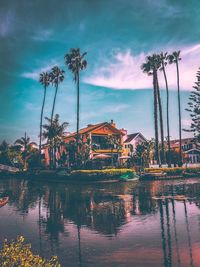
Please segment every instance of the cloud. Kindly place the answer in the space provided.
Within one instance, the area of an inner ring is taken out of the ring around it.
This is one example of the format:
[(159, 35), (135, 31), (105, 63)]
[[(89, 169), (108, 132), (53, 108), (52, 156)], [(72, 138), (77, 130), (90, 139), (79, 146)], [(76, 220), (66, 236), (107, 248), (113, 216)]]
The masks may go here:
[[(92, 75), (85, 77), (84, 82), (88, 84), (116, 89), (146, 89), (152, 87), (152, 77), (148, 76), (142, 72), (141, 67), (142, 63), (145, 62), (145, 57), (151, 53), (141, 53), (137, 55), (132, 54), (131, 50), (129, 49), (124, 52), (119, 51), (115, 54), (110, 62), (105, 62), (105, 67), (100, 67), (95, 69)], [(182, 48), (181, 51), (182, 60), (180, 62), (180, 79), (181, 89), (186, 90), (191, 90), (195, 80), (196, 71), (200, 65), (199, 61), (200, 51), (200, 44), (196, 45)], [(176, 89), (176, 69), (174, 64), (166, 68), (170, 89)], [(160, 80), (160, 84), (161, 88), (165, 88), (164, 79), (163, 81), (162, 73), (159, 73)], [(172, 48), (168, 50), (171, 51), (177, 50), (177, 48)]]
[(52, 30), (39, 30), (41, 31), (37, 31), (37, 32), (32, 38), (33, 40), (38, 41), (45, 41), (50, 40), (51, 36), (52, 38), (53, 32)]
[(36, 111), (40, 110), (40, 107), (36, 106), (33, 104), (28, 102), (28, 103), (25, 104), (26, 109), (30, 111)]
[(58, 65), (59, 65), (57, 61), (56, 60), (52, 60), (52, 63), (45, 66), (41, 68), (38, 68), (30, 72), (25, 72), (21, 74), (21, 77), (34, 80), (38, 81), (39, 79), (39, 77), (40, 73), (49, 71), (51, 70), (53, 66)]
[(3, 14), (1, 12), (0, 17), (0, 36), (3, 37), (7, 36), (9, 34), (13, 31), (14, 20), (15, 16), (13, 12), (12, 11), (8, 11)]
[(97, 112), (91, 112), (83, 113), (82, 115), (82, 119), (90, 119), (95, 118), (98, 116), (96, 115), (101, 116), (102, 116), (109, 113), (118, 113), (130, 107), (130, 105), (126, 104), (120, 104), (116, 105), (110, 105), (99, 110), (98, 111), (98, 115)]

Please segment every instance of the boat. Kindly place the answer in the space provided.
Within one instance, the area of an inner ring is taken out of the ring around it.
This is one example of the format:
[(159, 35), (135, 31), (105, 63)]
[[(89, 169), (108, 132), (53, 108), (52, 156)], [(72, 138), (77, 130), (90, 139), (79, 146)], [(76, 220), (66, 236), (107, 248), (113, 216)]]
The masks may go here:
[(118, 181), (126, 182), (135, 181), (139, 180), (139, 176), (137, 174), (133, 173), (129, 173), (121, 175), (118, 179)]
[(0, 208), (7, 204), (9, 200), (9, 197), (3, 197), (5, 198), (0, 198)]

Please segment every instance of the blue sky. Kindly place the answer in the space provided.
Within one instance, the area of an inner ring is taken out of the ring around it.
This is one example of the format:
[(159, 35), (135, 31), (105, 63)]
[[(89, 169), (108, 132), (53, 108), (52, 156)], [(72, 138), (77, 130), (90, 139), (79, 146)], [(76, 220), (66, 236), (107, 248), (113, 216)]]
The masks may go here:
[[(181, 78), (182, 122), (184, 128), (189, 126), (189, 116), (185, 110), (187, 104), (189, 93), (194, 83), (196, 72), (199, 66), (200, 44), (199, 38), (200, 30), (200, 2), (196, 0), (187, 1), (169, 0), (62, 0), (39, 0), (29, 1), (1, 0), (0, 13), (0, 108), (0, 140), (6, 139), (10, 142), (23, 135), (25, 131), (35, 140), (37, 139), (43, 89), (38, 81), (39, 73), (59, 64), (66, 72), (65, 80), (59, 89), (55, 111), (60, 114), (61, 120), (71, 123), (67, 131), (74, 131), (76, 120), (76, 91), (71, 74), (67, 70), (64, 64), (64, 55), (72, 47), (79, 47), (83, 51), (87, 51), (88, 68), (81, 74), (81, 126), (113, 119), (119, 128), (125, 127), (130, 133), (140, 131), (148, 138), (154, 137), (152, 83), (151, 78), (144, 75), (140, 69), (146, 55), (156, 52), (182, 49), (182, 60), (180, 64)], [(178, 134), (177, 101), (175, 67), (171, 65), (167, 70), (170, 88), (170, 114), (171, 136), (175, 138)], [(49, 116), (53, 100), (54, 88), (49, 86), (45, 111), (45, 116)], [(165, 109), (165, 90), (162, 91), (164, 118), (166, 118)], [(160, 74), (160, 88), (164, 89), (163, 79)]]

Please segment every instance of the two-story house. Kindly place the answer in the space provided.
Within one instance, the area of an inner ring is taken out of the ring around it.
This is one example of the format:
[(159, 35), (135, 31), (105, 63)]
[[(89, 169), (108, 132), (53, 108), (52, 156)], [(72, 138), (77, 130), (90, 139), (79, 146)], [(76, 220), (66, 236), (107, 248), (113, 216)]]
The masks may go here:
[[(122, 138), (124, 134), (122, 130), (116, 128), (116, 126), (112, 119), (111, 122), (105, 122), (97, 124), (89, 124), (86, 128), (80, 129), (79, 133), (80, 139), (86, 142), (86, 140), (90, 140), (90, 151), (89, 155), (90, 159), (97, 157), (101, 158), (100, 154), (101, 155), (103, 155), (102, 157), (110, 159), (112, 156), (115, 163), (122, 154), (122, 147), (123, 145)], [(76, 139), (76, 132), (71, 134), (70, 134), (64, 138), (64, 142), (67, 143), (73, 140), (75, 141)], [(112, 139), (113, 137), (115, 142), (109, 141), (109, 139)]]

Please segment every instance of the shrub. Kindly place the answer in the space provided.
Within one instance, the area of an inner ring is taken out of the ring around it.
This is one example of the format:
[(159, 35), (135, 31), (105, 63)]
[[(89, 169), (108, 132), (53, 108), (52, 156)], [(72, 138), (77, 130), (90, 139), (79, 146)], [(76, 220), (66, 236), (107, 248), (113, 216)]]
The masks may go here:
[(95, 180), (96, 179), (112, 179), (116, 177), (116, 178), (121, 176), (122, 175), (126, 174), (130, 176), (132, 175), (132, 177), (135, 173), (134, 169), (105, 169), (101, 170), (80, 170), (72, 171), (71, 174), (73, 178), (73, 176), (79, 179), (83, 178)]
[(164, 172), (169, 176), (178, 175), (182, 175), (183, 172), (196, 173), (200, 172), (200, 168), (198, 167), (192, 167), (188, 168), (184, 167), (175, 167), (173, 168), (146, 168), (145, 171), (146, 172), (152, 173), (161, 172), (163, 173)]
[(57, 257), (52, 257), (49, 261), (43, 258), (42, 258), (38, 255), (34, 255), (31, 250), (31, 245), (29, 244), (24, 244), (24, 237), (20, 236), (16, 240), (9, 243), (6, 239), (3, 246), (3, 247), (0, 251), (0, 266), (3, 267), (30, 267), (34, 266), (41, 267), (58, 267), (62, 266), (58, 263)]

